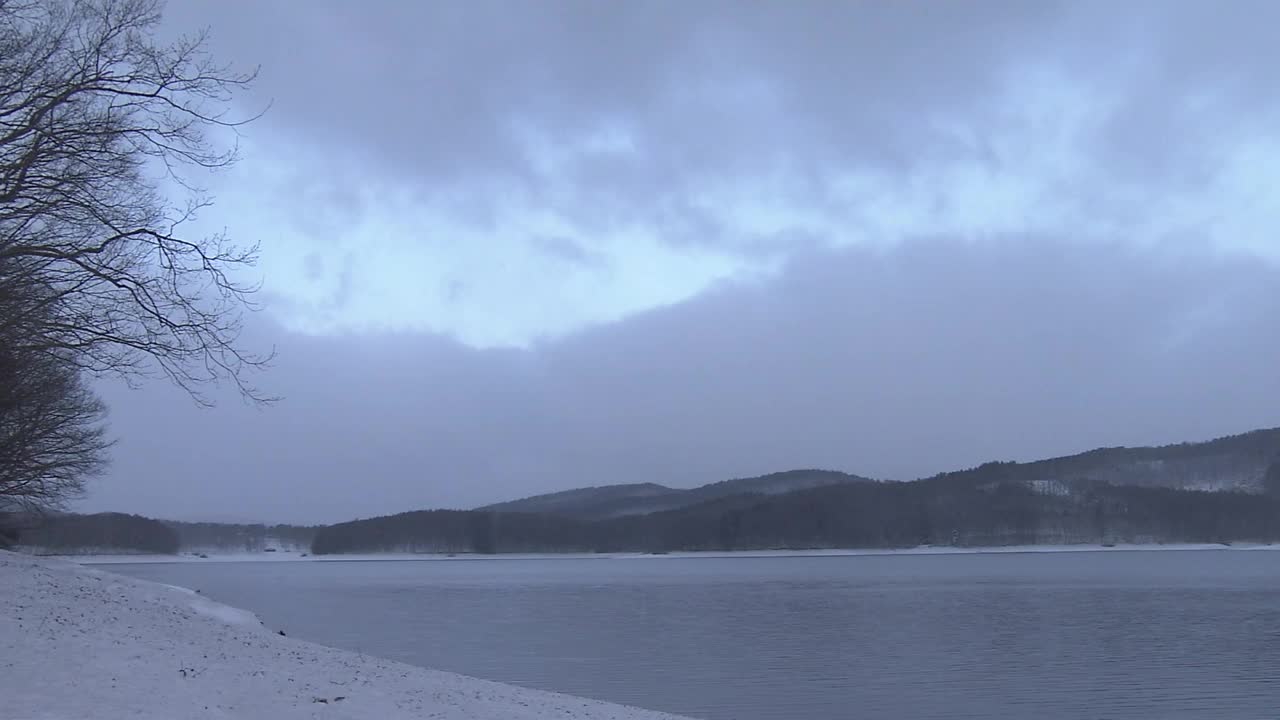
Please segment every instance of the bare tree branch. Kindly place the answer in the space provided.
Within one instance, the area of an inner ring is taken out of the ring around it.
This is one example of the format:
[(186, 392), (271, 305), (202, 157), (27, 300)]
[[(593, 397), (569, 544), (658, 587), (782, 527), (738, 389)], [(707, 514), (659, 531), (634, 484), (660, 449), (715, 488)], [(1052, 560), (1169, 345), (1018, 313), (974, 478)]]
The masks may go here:
[[(83, 383), (81, 370), (66, 357), (74, 352), (59, 348), (31, 348), (18, 341), (26, 330), (24, 323), (12, 323), (0, 328), (0, 413), (0, 512), (53, 510), (81, 493), (84, 480), (102, 471), (110, 444), (105, 437), (105, 407)], [(34, 322), (52, 306), (45, 296), (53, 293), (13, 281), (20, 271), (12, 262), (0, 262), (0, 316), (7, 318), (27, 317)]]
[(241, 349), (242, 320), (258, 287), (244, 280), (245, 269), (257, 262), (257, 245), (237, 246), (222, 235), (194, 239), (181, 233), (210, 202), (193, 181), (192, 174), (229, 167), (237, 158), (236, 128), (255, 118), (232, 118), (232, 100), (253, 81), (256, 72), (238, 73), (214, 62), (205, 51), (203, 33), (158, 45), (152, 37), (161, 12), (157, 0), (0, 0), (0, 271), (13, 274), (0, 285), (22, 282), (40, 290), (39, 312), (0, 318), (0, 327), (20, 327), (24, 334), (11, 336), (17, 350), (55, 352), (66, 365), (93, 373), (133, 378), (158, 372), (189, 392), (197, 402), (208, 403), (207, 386), (230, 380), (250, 402), (270, 401), (248, 379), (271, 359)]

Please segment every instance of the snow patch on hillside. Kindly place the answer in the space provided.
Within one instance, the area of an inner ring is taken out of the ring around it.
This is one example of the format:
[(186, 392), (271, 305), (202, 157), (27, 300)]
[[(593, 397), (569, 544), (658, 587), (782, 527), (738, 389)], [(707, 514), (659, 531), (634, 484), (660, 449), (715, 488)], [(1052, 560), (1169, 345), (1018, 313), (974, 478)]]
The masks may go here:
[(1028, 483), (1031, 490), (1037, 494), (1047, 496), (1066, 497), (1072, 495), (1072, 490), (1070, 486), (1059, 480), (1053, 479), (1051, 480), (1033, 480)]

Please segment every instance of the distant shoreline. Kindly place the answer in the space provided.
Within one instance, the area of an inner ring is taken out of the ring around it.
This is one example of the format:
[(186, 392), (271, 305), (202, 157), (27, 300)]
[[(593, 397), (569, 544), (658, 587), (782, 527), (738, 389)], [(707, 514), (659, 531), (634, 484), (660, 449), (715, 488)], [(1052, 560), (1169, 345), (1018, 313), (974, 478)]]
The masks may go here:
[(979, 547), (923, 546), (908, 548), (823, 549), (805, 550), (675, 551), (667, 553), (420, 553), (401, 552), (312, 555), (298, 552), (220, 553), (204, 551), (205, 558), (190, 554), (167, 555), (147, 554), (70, 554), (38, 553), (44, 557), (54, 557), (86, 565), (166, 563), (285, 562), (431, 561), (464, 561), (558, 559), (628, 560), (838, 557), (1016, 554), (1039, 553), (1188, 551), (1251, 551), (1280, 550), (1280, 544), (1238, 543), (1227, 545), (1215, 543), (1166, 543), (1162, 544), (1120, 544), (1110, 545), (1088, 544), (990, 546)]

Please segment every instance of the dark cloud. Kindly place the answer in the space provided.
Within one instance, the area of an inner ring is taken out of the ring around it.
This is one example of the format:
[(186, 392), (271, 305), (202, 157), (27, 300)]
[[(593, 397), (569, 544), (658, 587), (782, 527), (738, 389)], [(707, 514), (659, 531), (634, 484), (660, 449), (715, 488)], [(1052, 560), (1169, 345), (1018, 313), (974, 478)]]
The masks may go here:
[[(529, 4), (488, 1), (460, 3), (352, 3), (322, 0), (300, 9), (290, 2), (173, 2), (167, 20), (174, 29), (210, 25), (218, 55), (263, 66), (259, 101), (271, 97), (275, 106), (254, 133), (328, 150), (347, 166), (374, 167), (435, 188), (495, 175), (525, 183), (526, 191), (539, 193), (539, 179), (527, 145), (531, 137), (554, 147), (572, 147), (591, 134), (612, 128), (630, 136), (637, 152), (624, 163), (605, 157), (587, 157), (568, 170), (582, 177), (581, 188), (614, 212), (636, 211), (634, 190), (679, 192), (709, 178), (738, 176), (796, 163), (804, 173), (868, 165), (909, 171), (955, 149), (938, 123), (962, 123), (1025, 76), (1033, 87), (1039, 74), (1123, 95), (1111, 112), (1117, 138), (1187, 139), (1202, 130), (1186, 117), (1195, 102), (1229, 100), (1224, 113), (1242, 104), (1274, 106), (1276, 78), (1265, 59), (1274, 55), (1267, 29), (1280, 14), (1274, 3), (1070, 3), (997, 0), (963, 3), (748, 3), (598, 3), (582, 0)], [(343, 185), (350, 173), (308, 180)]]
[(298, 521), (331, 520), (433, 506), (463, 506), (570, 486), (646, 481), (686, 485), (794, 467), (822, 466), (890, 478), (910, 478), (993, 459), (1027, 459), (1107, 445), (1178, 442), (1277, 424), (1280, 269), (1249, 256), (1141, 251), (1127, 247), (1010, 238), (1007, 242), (968, 246), (940, 240), (911, 242), (893, 251), (851, 250), (810, 254), (770, 281), (724, 287), (693, 300), (529, 350), (477, 351), (431, 336), (383, 334), (314, 338), (275, 332), (282, 353), (268, 385), (287, 399), (264, 411), (226, 402), (214, 411), (196, 410), (167, 388), (108, 389), (119, 445), (111, 475), (100, 482), (88, 506), (187, 517), (229, 516)]
[[(689, 199), (705, 184), (786, 172), (794, 193), (820, 194), (830, 172), (867, 167), (908, 171), (956, 149), (938, 121), (958, 118), (993, 100), (1020, 64), (1036, 60), (1063, 61), (1059, 25), (1079, 20), (1059, 3), (988, 2), (956, 4), (817, 2), (798, 12), (792, 5), (763, 3), (596, 3), (573, 0), (548, 4), (476, 3), (310, 3), (305, 13), (288, 3), (175, 3), (168, 12), (174, 28), (210, 24), (218, 55), (263, 65), (258, 105), (272, 99), (271, 113), (248, 132), (270, 146), (302, 146), (322, 157), (327, 171), (310, 173), (289, 190), (313, 196), (340, 195), (364, 174), (417, 186), (428, 196), (469, 184), (482, 191), (470, 195), (468, 215), (491, 220), (514, 191), (533, 202), (568, 207), (578, 220), (596, 229), (640, 220), (660, 225), (669, 241), (707, 241), (716, 234)], [(603, 135), (624, 139), (627, 151), (602, 150), (593, 143)], [(544, 166), (547, 154), (557, 157), (554, 171)]]

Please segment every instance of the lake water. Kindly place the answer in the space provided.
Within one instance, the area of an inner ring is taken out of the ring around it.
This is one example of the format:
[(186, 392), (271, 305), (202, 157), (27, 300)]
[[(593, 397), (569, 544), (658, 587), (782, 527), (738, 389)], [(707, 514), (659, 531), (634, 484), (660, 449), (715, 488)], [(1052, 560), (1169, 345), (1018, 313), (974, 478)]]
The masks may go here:
[(510, 559), (263, 563), (212, 562), (113, 566), (110, 570), (201, 590), (207, 596), (255, 611), (271, 628), (321, 643), (470, 675), (716, 720), (906, 719), (1272, 719), (1280, 717), (1280, 552), (1235, 550), (824, 557)]

